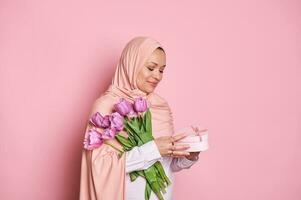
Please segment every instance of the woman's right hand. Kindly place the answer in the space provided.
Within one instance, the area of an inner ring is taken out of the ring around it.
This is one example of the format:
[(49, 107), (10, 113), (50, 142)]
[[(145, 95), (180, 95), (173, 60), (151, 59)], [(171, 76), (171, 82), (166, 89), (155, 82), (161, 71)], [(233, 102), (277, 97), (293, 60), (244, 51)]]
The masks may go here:
[(189, 152), (185, 151), (186, 150), (190, 148), (190, 146), (185, 144), (177, 144), (173, 143), (175, 142), (182, 139), (186, 137), (188, 135), (185, 133), (179, 133), (181, 134), (177, 134), (168, 136), (164, 136), (156, 138), (154, 140), (159, 150), (162, 157), (164, 156), (179, 157), (184, 157), (190, 155)]

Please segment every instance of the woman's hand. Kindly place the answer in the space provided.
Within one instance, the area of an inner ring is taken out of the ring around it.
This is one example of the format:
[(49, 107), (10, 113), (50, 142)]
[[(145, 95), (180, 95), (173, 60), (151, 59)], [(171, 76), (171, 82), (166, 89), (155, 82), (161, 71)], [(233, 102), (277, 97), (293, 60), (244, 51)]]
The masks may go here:
[(193, 161), (197, 160), (200, 153), (201, 152), (190, 152), (190, 155), (186, 156), (185, 157), (190, 160)]
[(186, 150), (190, 148), (190, 146), (185, 144), (174, 144), (174, 142), (175, 142), (182, 139), (188, 135), (185, 133), (180, 133), (182, 134), (178, 134), (169, 136), (164, 136), (156, 138), (154, 140), (160, 152), (161, 156), (181, 157), (182, 157), (191, 155), (190, 154), (190, 153), (183, 150)]

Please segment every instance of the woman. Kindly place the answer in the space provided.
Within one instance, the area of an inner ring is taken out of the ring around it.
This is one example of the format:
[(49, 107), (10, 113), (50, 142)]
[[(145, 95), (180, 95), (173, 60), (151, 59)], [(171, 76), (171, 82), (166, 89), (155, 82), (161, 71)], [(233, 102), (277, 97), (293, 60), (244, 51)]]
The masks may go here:
[[(106, 92), (96, 100), (90, 113), (89, 118), (96, 112), (100, 112), (102, 115), (111, 114), (113, 109), (113, 105), (117, 103), (120, 98), (124, 98), (132, 103), (136, 97), (142, 97), (147, 99), (152, 115), (152, 127), (153, 135), (155, 139), (139, 147), (136, 147), (120, 156), (119, 150), (123, 149), (116, 139), (108, 140), (98, 148), (91, 151), (83, 149), (82, 156), (80, 194), (80, 200), (144, 200), (145, 183), (145, 178), (139, 177), (131, 183), (129, 172), (146, 169), (159, 160), (162, 164), (166, 174), (172, 183), (167, 189), (167, 192), (163, 194), (165, 200), (170, 200), (172, 197), (173, 177), (173, 173), (192, 166), (198, 159), (198, 153), (190, 153), (185, 151), (190, 147), (173, 143), (185, 137), (185, 133), (174, 134), (173, 120), (169, 105), (165, 100), (154, 92), (155, 88), (162, 79), (164, 70), (166, 65), (166, 57), (165, 52), (161, 44), (152, 38), (146, 37), (136, 37), (127, 43), (121, 55), (112, 83)], [(150, 198), (153, 200), (158, 199), (156, 195), (152, 192)], [(88, 122), (86, 131), (92, 127)]]

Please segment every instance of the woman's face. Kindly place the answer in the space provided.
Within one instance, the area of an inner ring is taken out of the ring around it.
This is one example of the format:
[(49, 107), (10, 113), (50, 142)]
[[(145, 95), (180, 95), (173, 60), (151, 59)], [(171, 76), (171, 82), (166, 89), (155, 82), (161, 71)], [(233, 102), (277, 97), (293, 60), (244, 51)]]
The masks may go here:
[(166, 57), (164, 51), (160, 50), (161, 49), (156, 49), (151, 55), (146, 62), (142, 68), (139, 72), (137, 76), (137, 84), (138, 88), (144, 92), (149, 93), (153, 92), (156, 87), (161, 80), (162, 80), (163, 74), (164, 69), (166, 65)]

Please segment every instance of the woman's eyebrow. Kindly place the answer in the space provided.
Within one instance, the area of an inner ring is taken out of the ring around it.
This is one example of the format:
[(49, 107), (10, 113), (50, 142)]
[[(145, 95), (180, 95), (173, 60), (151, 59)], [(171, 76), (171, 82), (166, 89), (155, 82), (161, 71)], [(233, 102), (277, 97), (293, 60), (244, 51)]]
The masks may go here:
[[(154, 65), (158, 65), (158, 63), (151, 61), (149, 62), (156, 64)], [(160, 67), (165, 67), (167, 65), (164, 65)]]

